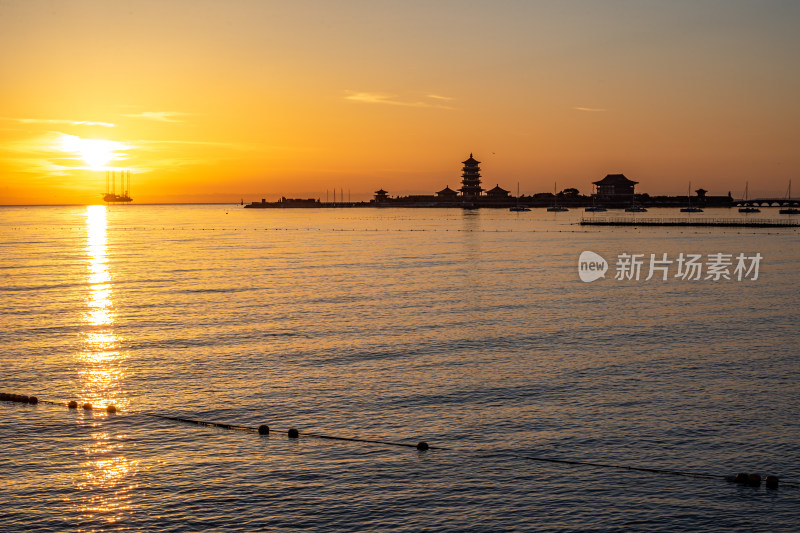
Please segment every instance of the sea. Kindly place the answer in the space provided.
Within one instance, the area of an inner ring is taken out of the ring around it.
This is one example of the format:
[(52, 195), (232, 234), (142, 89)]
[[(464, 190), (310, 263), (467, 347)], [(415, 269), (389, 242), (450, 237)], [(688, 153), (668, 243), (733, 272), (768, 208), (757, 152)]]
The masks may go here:
[[(799, 531), (800, 511), (800, 229), (791, 228), (681, 227), (604, 227), (579, 225), (583, 212), (386, 208), (244, 209), (239, 205), (1, 206), (0, 212), (0, 392), (38, 397), (38, 405), (0, 400), (0, 532), (208, 531), (385, 531), (389, 532), (512, 531), (725, 531)], [(741, 473), (761, 475), (760, 485), (739, 484), (725, 478)], [(722, 208), (690, 216), (716, 218), (746, 216)], [(614, 216), (677, 217), (677, 209)], [(762, 208), (761, 218), (780, 218), (776, 208)], [(779, 488), (766, 487), (765, 476), (778, 476)]]

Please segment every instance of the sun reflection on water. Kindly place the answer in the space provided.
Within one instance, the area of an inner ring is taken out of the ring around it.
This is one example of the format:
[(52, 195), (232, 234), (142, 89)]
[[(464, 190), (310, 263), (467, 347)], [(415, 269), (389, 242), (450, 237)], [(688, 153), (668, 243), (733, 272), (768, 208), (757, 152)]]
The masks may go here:
[(123, 445), (118, 438), (112, 438), (108, 432), (99, 429), (91, 434), (92, 440), (85, 450), (88, 459), (82, 465), (83, 477), (75, 486), (86, 494), (81, 499), (80, 515), (87, 520), (101, 520), (107, 523), (115, 523), (125, 518), (132, 509), (131, 494), (136, 488), (135, 477), (138, 461), (131, 460), (123, 455)]
[(126, 457), (121, 436), (112, 436), (104, 427), (109, 423), (98, 418), (105, 415), (105, 407), (112, 404), (122, 411), (129, 404), (124, 386), (126, 372), (124, 351), (120, 349), (121, 340), (116, 331), (112, 277), (109, 267), (107, 244), (107, 212), (105, 206), (88, 206), (86, 213), (86, 254), (88, 259), (86, 309), (83, 318), (82, 348), (76, 360), (82, 400), (91, 403), (96, 410), (87, 413), (86, 421), (92, 429), (91, 439), (84, 449), (85, 459), (77, 486), (84, 494), (81, 498), (79, 511), (83, 519), (111, 523), (120, 521), (131, 512), (131, 496), (135, 488), (133, 480), (136, 473), (136, 462)]
[(79, 375), (82, 387), (82, 398), (100, 408), (113, 403), (118, 408), (126, 408), (127, 402), (121, 385), (125, 372), (123, 365), (124, 356), (119, 347), (120, 341), (115, 332), (115, 318), (112, 287), (107, 254), (107, 214), (105, 206), (88, 206), (86, 213), (86, 220), (88, 269), (87, 278), (88, 287), (87, 308), (84, 318), (83, 350), (79, 355)]

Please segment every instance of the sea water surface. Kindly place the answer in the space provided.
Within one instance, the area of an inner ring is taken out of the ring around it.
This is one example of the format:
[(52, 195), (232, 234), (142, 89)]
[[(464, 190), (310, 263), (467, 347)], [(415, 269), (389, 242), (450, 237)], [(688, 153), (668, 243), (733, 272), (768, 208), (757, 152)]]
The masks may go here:
[[(59, 405), (0, 402), (0, 531), (796, 531), (800, 515), (800, 328), (800, 234), (797, 229), (583, 227), (576, 224), (581, 214), (447, 209), (249, 209), (222, 205), (0, 207), (0, 390), (61, 402), (74, 399), (100, 408), (71, 410)], [(761, 254), (759, 273), (739, 280), (731, 266), (728, 279), (681, 279), (674, 262), (647, 281), (650, 254), (676, 261), (680, 254)], [(592, 250), (610, 263), (605, 279), (586, 284), (578, 277), (578, 256)], [(722, 478), (740, 472), (778, 475), (784, 483), (778, 490), (737, 485)], [(619, 254), (644, 254), (640, 279), (614, 279)], [(151, 414), (253, 427), (268, 423), (271, 435), (187, 424)], [(306, 433), (446, 447), (432, 450), (302, 437)], [(603, 465), (710, 475), (698, 477), (608, 467)], [(300, 439), (286, 438), (289, 427), (300, 430)], [(102, 408), (111, 403), (120, 411), (110, 416)], [(732, 216), (725, 209), (702, 216)]]

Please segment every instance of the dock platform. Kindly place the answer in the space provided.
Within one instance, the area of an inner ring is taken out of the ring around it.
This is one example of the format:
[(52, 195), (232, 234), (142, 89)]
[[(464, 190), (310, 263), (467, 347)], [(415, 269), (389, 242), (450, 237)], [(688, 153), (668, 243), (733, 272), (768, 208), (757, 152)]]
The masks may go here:
[(669, 226), (734, 227), (763, 228), (790, 227), (800, 227), (800, 219), (796, 218), (778, 219), (753, 218), (749, 219), (743, 218), (694, 218), (690, 217), (676, 218), (636, 217), (585, 217), (580, 220), (580, 225), (615, 226)]

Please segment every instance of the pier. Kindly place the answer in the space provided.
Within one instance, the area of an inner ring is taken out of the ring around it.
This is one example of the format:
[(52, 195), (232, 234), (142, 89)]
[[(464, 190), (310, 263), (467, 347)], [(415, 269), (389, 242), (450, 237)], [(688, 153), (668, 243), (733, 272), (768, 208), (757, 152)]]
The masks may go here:
[(580, 225), (615, 226), (675, 226), (732, 227), (765, 228), (788, 227), (800, 227), (800, 219), (733, 218), (692, 218), (688, 217), (674, 218), (639, 217), (585, 217), (580, 220)]
[(736, 200), (735, 206), (748, 207), (800, 207), (800, 198), (794, 198), (784, 197), (782, 198), (766, 198), (746, 199)]

